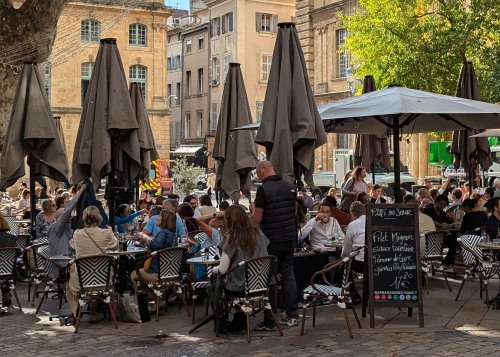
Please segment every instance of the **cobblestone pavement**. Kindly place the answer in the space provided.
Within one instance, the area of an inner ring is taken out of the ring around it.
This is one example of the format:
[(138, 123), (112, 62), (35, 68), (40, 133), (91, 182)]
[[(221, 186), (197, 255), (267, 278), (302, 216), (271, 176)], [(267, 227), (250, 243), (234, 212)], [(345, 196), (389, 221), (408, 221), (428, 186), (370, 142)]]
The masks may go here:
[[(275, 332), (252, 332), (252, 342), (248, 344), (244, 333), (228, 334), (215, 338), (211, 322), (192, 334), (187, 333), (192, 326), (184, 310), (178, 310), (175, 304), (160, 316), (160, 322), (153, 321), (143, 324), (138, 324), (119, 322), (119, 327), (116, 331), (109, 321), (91, 325), (82, 320), (79, 333), (75, 335), (73, 326), (61, 326), (57, 320), (49, 321), (48, 314), (57, 312), (57, 301), (46, 300), (39, 315), (34, 315), (34, 309), (26, 299), (26, 286), (19, 285), (18, 290), (23, 306), (23, 313), (16, 308), (9, 308), (8, 312), (0, 314), (0, 349), (2, 355), (47, 356), (71, 355), (78, 356), (110, 355), (115, 356), (242, 356), (265, 357), (278, 355), (311, 356), (460, 356), (500, 356), (498, 344), (500, 333), (500, 311), (488, 309), (479, 297), (477, 280), (467, 283), (459, 301), (455, 302), (454, 298), (458, 287), (458, 280), (452, 280), (454, 291), (450, 293), (442, 281), (431, 278), (431, 293), (424, 297), (425, 328), (418, 328), (417, 317), (408, 317), (406, 311), (390, 308), (376, 310), (376, 328), (369, 329), (369, 318), (362, 319), (363, 329), (353, 328), (354, 338), (349, 338), (341, 312), (338, 308), (328, 307), (319, 308), (317, 326), (312, 328), (310, 319), (306, 320), (306, 336), (300, 336), (300, 327), (284, 328), (285, 337), (281, 337)], [(198, 305), (197, 320), (203, 320), (204, 305)], [(165, 330), (168, 334), (162, 338), (155, 338), (156, 330)], [(492, 295), (499, 282), (495, 280), (489, 285)], [(250, 324), (256, 324), (260, 319), (254, 318)]]

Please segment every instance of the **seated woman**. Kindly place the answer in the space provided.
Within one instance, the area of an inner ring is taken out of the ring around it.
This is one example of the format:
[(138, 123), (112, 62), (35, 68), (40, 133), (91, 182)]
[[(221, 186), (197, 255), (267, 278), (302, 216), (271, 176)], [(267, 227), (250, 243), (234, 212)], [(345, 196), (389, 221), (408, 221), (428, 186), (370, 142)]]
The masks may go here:
[(478, 202), (470, 198), (465, 198), (462, 203), (462, 207), (465, 213), (461, 226), (460, 231), (461, 234), (470, 234), (481, 235), (481, 228), (485, 227), (488, 219), (487, 213), (483, 211)]
[[(222, 254), (219, 266), (213, 268), (213, 274), (224, 274), (236, 266), (242, 261), (268, 255), (267, 248), (269, 241), (265, 235), (253, 224), (244, 209), (238, 205), (232, 205), (225, 210), (223, 229), (225, 233), (218, 246), (222, 252)], [(224, 278), (224, 286), (229, 296), (244, 296), (244, 267), (239, 267), (234, 270)]]
[(384, 196), (384, 193), (381, 185), (377, 184), (374, 184), (370, 194), (370, 203), (378, 203), (382, 204), (387, 202), (387, 200)]
[[(220, 228), (222, 227), (224, 220), (224, 212), (212, 213), (214, 214), (203, 215), (198, 218), (197, 221), (201, 230), (204, 234), (204, 239), (200, 242), (196, 242), (196, 243), (191, 253), (196, 254), (202, 249), (203, 249), (218, 245), (220, 240)], [(194, 272), (195, 280), (197, 281), (201, 280), (207, 276), (207, 266), (203, 265), (194, 265)]]
[(326, 249), (325, 244), (329, 243), (334, 235), (343, 240), (345, 236), (337, 220), (331, 216), (330, 207), (326, 201), (322, 201), (320, 204), (317, 216), (309, 220), (304, 227), (299, 230), (299, 239), (303, 239), (309, 236), (309, 243), (312, 249), (316, 252), (325, 251)]
[(56, 205), (54, 201), (50, 199), (43, 200), (41, 205), (42, 211), (37, 214), (36, 219), (36, 227), (35, 225), (36, 233), (36, 239), (37, 243), (48, 243), (47, 233), (50, 226), (55, 220)]
[[(104, 255), (107, 250), (115, 250), (118, 246), (118, 241), (114, 235), (110, 227), (103, 229), (98, 227), (102, 222), (102, 218), (97, 207), (93, 206), (88, 206), (83, 212), (82, 218), (84, 226), (83, 229), (76, 230), (72, 238), (69, 243), (76, 253), (76, 258), (79, 258), (96, 255)], [(66, 297), (73, 313), (75, 316), (78, 306), (78, 302), (76, 298), (76, 293), (80, 288), (78, 275), (74, 264), (72, 264), (70, 270), (70, 278), (68, 281), (66, 291)], [(95, 309), (91, 305), (91, 315), (95, 316)], [(95, 317), (90, 320), (95, 320), (99, 318)]]
[(199, 231), (200, 229), (198, 223), (195, 218), (193, 218), (194, 214), (194, 210), (193, 209), (189, 203), (183, 203), (178, 206), (177, 212), (182, 220), (183, 220), (185, 225), (185, 229), (188, 234), (192, 232)]
[[(176, 231), (176, 215), (166, 210), (162, 210), (157, 218), (156, 223), (161, 229), (152, 240), (146, 242), (152, 252), (171, 247), (177, 246), (175, 231)], [(156, 281), (158, 278), (158, 264), (157, 259), (155, 256), (151, 261), (151, 263), (148, 269), (141, 268), (139, 271), (141, 278), (147, 281)], [(134, 285), (135, 292), (137, 289), (137, 285), (138, 277), (135, 270), (131, 275), (131, 279)]]
[[(12, 248), (17, 247), (17, 237), (9, 233), (10, 229), (9, 224), (2, 214), (0, 214), (0, 248)], [(9, 286), (2, 286), (1, 292), (2, 294), (2, 307), (8, 307), (12, 305), (10, 290)]]
[(364, 204), (370, 203), (370, 196), (365, 192), (360, 192), (358, 193), (357, 193), (355, 201), (362, 202), (360, 203)]
[(137, 217), (148, 211), (145, 209), (139, 210), (131, 214), (131, 210), (129, 204), (121, 204), (117, 209), (115, 213), (115, 219), (114, 221), (117, 226), (118, 233), (127, 233), (128, 229), (129, 222), (133, 221)]

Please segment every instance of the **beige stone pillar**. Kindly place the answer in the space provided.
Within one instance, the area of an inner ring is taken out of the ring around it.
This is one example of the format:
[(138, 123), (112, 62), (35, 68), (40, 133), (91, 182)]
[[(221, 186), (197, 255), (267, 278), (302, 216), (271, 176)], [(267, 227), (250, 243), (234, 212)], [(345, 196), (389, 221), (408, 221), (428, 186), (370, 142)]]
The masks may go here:
[(415, 135), (412, 135), (410, 144), (411, 146), (411, 158), (410, 165), (411, 163), (410, 171), (414, 176), (418, 178), (419, 176), (419, 134)]
[(419, 178), (423, 178), (429, 174), (429, 142), (428, 135), (424, 133), (418, 135), (419, 137), (419, 149), (418, 153), (419, 161)]

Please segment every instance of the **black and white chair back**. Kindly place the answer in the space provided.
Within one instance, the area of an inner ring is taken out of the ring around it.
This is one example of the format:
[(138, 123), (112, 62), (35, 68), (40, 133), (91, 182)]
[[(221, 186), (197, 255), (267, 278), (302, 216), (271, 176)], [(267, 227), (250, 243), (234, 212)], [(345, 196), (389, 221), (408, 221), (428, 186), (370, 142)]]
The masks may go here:
[(157, 255), (158, 263), (158, 280), (174, 280), (179, 278), (181, 271), (182, 264), (184, 256), (186, 249), (182, 248), (167, 248), (152, 253), (152, 255)]
[(5, 279), (9, 280), (12, 278), (15, 267), (16, 259), (20, 252), (20, 248), (0, 248), (0, 279), (5, 280)]
[(15, 287), (14, 278), (14, 274), (17, 257), (21, 254), (20, 248), (14, 247), (8, 248), (0, 248), (0, 284), (2, 289), (7, 289), (13, 292), (18, 305), (20, 312), (22, 310), (18, 296)]
[(94, 256), (75, 259), (74, 261), (79, 280), (80, 288), (82, 291), (91, 290), (107, 290), (110, 286), (111, 269), (114, 261), (113, 257), (101, 255)]
[(444, 246), (444, 242), (445, 232), (430, 232), (425, 234), (425, 251), (424, 258), (428, 259), (429, 258), (442, 258)]
[(256, 258), (250, 260), (241, 262), (239, 265), (245, 267), (245, 283), (244, 285), (246, 295), (251, 295), (263, 293), (267, 293), (269, 287), (270, 277), (270, 268), (272, 262), (276, 261), (276, 257), (272, 256), (266, 256), (262, 257)]
[(14, 221), (18, 220), (16, 216), (4, 216), (4, 218), (8, 223), (10, 228), (11, 229), (7, 232), (17, 236), (18, 230), (18, 224)]
[(482, 250), (476, 245), (481, 241), (482, 237), (477, 235), (463, 235), (458, 238), (458, 243), (463, 247), (462, 252), (464, 263), (467, 266), (472, 266), (478, 264), (482, 262)]

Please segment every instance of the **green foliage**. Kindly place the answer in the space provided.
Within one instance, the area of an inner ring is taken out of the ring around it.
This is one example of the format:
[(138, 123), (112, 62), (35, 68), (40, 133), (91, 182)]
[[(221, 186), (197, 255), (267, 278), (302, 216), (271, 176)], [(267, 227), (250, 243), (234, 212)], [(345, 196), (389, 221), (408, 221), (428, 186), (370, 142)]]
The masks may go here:
[(185, 157), (176, 160), (172, 167), (173, 174), (172, 179), (175, 185), (175, 188), (181, 191), (187, 195), (191, 193), (197, 186), (197, 178), (201, 175), (205, 173), (204, 169), (189, 163)]
[(346, 50), (352, 54), (352, 63), (359, 66), (355, 75), (359, 78), (372, 74), (379, 89), (395, 83), (411, 88), (451, 95), (455, 94), (462, 61), (469, 61), (473, 63), (478, 79), (482, 100), (492, 102), (500, 102), (500, 20), (500, 7), (496, 1), (488, 0), (437, 0), (433, 2), (426, 0), (359, 0), (359, 8), (351, 14), (344, 14), (342, 18), (349, 33), (346, 44)]

